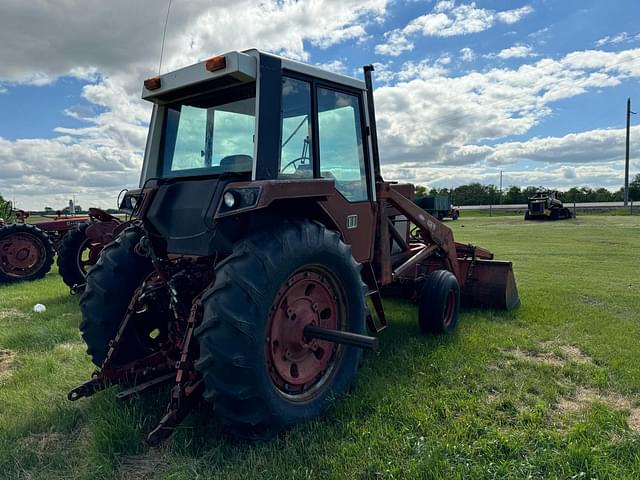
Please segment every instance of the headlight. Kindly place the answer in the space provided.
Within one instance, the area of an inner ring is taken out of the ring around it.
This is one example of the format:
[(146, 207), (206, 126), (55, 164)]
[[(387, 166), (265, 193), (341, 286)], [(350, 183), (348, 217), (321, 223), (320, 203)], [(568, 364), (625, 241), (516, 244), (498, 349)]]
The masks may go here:
[(233, 192), (229, 191), (228, 191), (224, 193), (223, 200), (226, 207), (230, 209), (234, 207), (236, 204), (236, 196)]
[(228, 190), (223, 194), (218, 213), (223, 214), (239, 211), (255, 206), (258, 200), (260, 193), (260, 188), (256, 187), (240, 187), (234, 188)]

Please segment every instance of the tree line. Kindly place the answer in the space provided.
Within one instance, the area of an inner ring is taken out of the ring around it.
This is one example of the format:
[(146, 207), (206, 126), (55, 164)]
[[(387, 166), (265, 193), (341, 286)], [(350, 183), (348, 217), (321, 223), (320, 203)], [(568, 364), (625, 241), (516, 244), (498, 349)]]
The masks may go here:
[[(439, 195), (450, 196), (452, 204), (461, 205), (522, 204), (526, 204), (529, 197), (533, 196), (537, 191), (546, 189), (541, 186), (528, 186), (523, 188), (516, 186), (511, 186), (501, 192), (495, 185), (485, 185), (475, 182), (470, 184), (459, 186), (451, 189), (445, 188), (433, 188), (429, 190), (425, 187), (420, 185), (416, 186), (416, 197)], [(624, 197), (623, 187), (616, 191), (611, 191), (605, 188), (573, 187), (567, 191), (559, 192), (559, 199), (564, 202), (570, 203), (623, 201)], [(637, 174), (629, 186), (629, 200), (640, 201), (640, 174)]]

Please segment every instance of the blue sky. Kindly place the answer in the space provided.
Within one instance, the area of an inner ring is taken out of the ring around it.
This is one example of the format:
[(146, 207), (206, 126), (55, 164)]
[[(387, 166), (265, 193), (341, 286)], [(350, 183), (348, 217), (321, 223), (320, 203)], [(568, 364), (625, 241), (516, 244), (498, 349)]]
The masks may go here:
[[(362, 64), (375, 63), (382, 160), (386, 177), (431, 186), (450, 186), (473, 181), (495, 183), (500, 170), (505, 171), (505, 185), (545, 185), (562, 189), (577, 185), (618, 189), (621, 185), (626, 97), (630, 97), (640, 111), (640, 2), (628, 0), (607, 1), (454, 1), (320, 0), (315, 2), (226, 0), (173, 0), (168, 26), (163, 72), (227, 50), (256, 47), (358, 77)], [(87, 1), (37, 5), (11, 0), (4, 6), (0, 26), (0, 186), (0, 194), (15, 198), (23, 208), (58, 207), (75, 193), (82, 205), (113, 206), (117, 190), (137, 184), (150, 107), (139, 99), (141, 81), (156, 70), (166, 2)], [(632, 172), (640, 172), (640, 141), (633, 144)]]

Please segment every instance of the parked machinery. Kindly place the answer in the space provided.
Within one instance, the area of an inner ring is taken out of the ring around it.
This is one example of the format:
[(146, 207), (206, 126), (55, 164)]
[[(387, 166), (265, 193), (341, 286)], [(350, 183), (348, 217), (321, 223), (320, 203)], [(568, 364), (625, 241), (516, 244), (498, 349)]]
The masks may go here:
[(0, 283), (34, 280), (44, 277), (50, 270), (56, 253), (59, 271), (65, 283), (71, 287), (84, 284), (84, 279), (89, 267), (96, 263), (99, 254), (104, 245), (112, 240), (116, 227), (123, 222), (99, 209), (91, 208), (88, 215), (66, 215), (60, 212), (53, 218), (33, 223), (26, 223), (29, 213), (21, 210), (16, 212), (16, 223), (4, 225), (0, 230)]
[(572, 213), (568, 208), (564, 207), (562, 203), (558, 198), (558, 192), (550, 190), (540, 190), (533, 196), (528, 198), (528, 207), (524, 217), (525, 220), (554, 220), (569, 219), (573, 217)]
[[(254, 50), (228, 53), (144, 82), (143, 97), (154, 104), (139, 190), (126, 193), (120, 208), (134, 216), (131, 225), (100, 253), (100, 261), (89, 271), (80, 304), (83, 317), (80, 329), (97, 370), (90, 380), (69, 392), (72, 401), (117, 384), (123, 387), (117, 397), (123, 399), (168, 381), (173, 385), (165, 416), (146, 439), (152, 446), (167, 438), (203, 395), (230, 433), (245, 438), (265, 438), (322, 413), (354, 380), (363, 350), (377, 347), (375, 334), (387, 326), (380, 288), (392, 285), (418, 302), (418, 324), (425, 333), (449, 333), (457, 324), (460, 303), (488, 308), (512, 308), (520, 303), (510, 262), (492, 260), (493, 254), (479, 247), (455, 243), (451, 229), (413, 203), (413, 186), (384, 181), (380, 171), (371, 80), (372, 67), (365, 67), (365, 82)], [(419, 227), (415, 235), (410, 235), (407, 220)]]
[(421, 197), (415, 199), (415, 203), (433, 216), (437, 217), (440, 220), (447, 218), (454, 220), (459, 219), (460, 212), (458, 208), (455, 208), (451, 202), (450, 197), (446, 195), (433, 195), (429, 196)]

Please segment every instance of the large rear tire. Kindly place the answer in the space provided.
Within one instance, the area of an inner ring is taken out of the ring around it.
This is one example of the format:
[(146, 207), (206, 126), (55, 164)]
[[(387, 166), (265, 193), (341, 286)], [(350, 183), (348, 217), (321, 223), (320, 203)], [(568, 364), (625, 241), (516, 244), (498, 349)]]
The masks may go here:
[(310, 221), (283, 223), (274, 228), (256, 234), (236, 245), (234, 252), (217, 267), (215, 284), (203, 297), (203, 322), (195, 331), (200, 347), (200, 358), (195, 367), (203, 374), (206, 398), (213, 401), (215, 411), (231, 434), (248, 439), (268, 438), (289, 427), (320, 415), (331, 405), (333, 397), (344, 393), (354, 380), (361, 356), (359, 349), (317, 340), (309, 341), (303, 337), (304, 326), (310, 323), (361, 334), (365, 333), (366, 308), (359, 264), (353, 259), (350, 248), (341, 241), (338, 234)]
[(18, 223), (0, 228), (0, 283), (6, 283), (18, 281), (28, 281), (43, 278), (50, 270), (53, 262), (54, 248), (51, 240), (46, 233), (34, 225)]
[[(86, 287), (80, 299), (80, 306), (83, 317), (79, 327), (87, 347), (87, 351), (95, 365), (101, 366), (109, 347), (109, 341), (115, 337), (135, 291), (153, 269), (150, 260), (137, 254), (134, 250), (143, 234), (139, 227), (129, 227), (120, 234), (115, 241), (109, 244), (102, 250), (98, 262), (86, 275)], [(134, 334), (125, 334), (113, 362), (117, 364), (124, 364), (142, 357), (147, 353)]]

